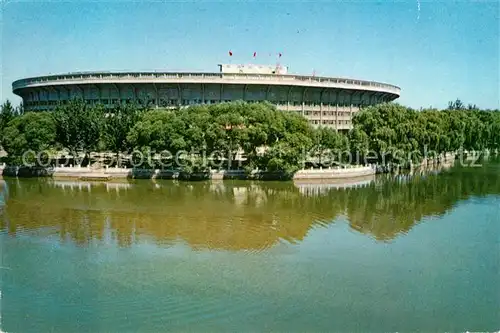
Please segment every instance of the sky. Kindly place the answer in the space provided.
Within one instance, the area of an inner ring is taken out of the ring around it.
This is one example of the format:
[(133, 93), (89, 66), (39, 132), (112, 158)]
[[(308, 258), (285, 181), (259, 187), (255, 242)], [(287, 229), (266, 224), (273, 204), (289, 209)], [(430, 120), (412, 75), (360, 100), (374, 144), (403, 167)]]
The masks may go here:
[(17, 105), (21, 99), (12, 93), (11, 83), (19, 78), (76, 71), (111, 70), (202, 71), (217, 72), (219, 63), (246, 63), (275, 64), (278, 60), (275, 54), (282, 53), (279, 64), (288, 66), (290, 72), (297, 74), (354, 78), (390, 83), (401, 87), (401, 96), (396, 102), (412, 107), (446, 107), (449, 101), (459, 98), (465, 103), (471, 103), (483, 108), (500, 108), (500, 6), (498, 1), (391, 1), (387, 0), (313, 1), (142, 1), (20, 1), (4, 0), (2, 4), (1, 29), (1, 102), (9, 99)]

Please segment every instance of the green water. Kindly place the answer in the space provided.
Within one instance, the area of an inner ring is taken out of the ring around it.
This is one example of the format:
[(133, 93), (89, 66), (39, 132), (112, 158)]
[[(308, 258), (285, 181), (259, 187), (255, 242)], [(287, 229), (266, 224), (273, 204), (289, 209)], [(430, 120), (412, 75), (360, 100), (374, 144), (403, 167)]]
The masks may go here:
[(5, 203), (1, 211), (1, 328), (7, 332), (217, 332), (304, 331), (378, 332), (491, 331), (500, 329), (500, 161), (489, 161), (479, 168), (456, 167), (441, 173), (392, 178), (361, 179), (344, 187), (338, 184), (219, 182), (188, 183), (140, 181), (123, 184), (106, 184), (45, 180), (6, 180), (0, 187)]

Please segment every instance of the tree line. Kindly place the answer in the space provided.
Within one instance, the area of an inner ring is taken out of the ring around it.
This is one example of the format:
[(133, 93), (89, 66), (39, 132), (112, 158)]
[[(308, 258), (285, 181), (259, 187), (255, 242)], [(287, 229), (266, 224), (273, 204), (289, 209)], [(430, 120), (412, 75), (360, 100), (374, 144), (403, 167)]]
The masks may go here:
[[(365, 108), (355, 114), (353, 121), (353, 129), (347, 132), (339, 132), (327, 127), (313, 128), (304, 117), (288, 112), (280, 112), (270, 103), (254, 103), (236, 102), (211, 105), (196, 105), (185, 108), (167, 109), (154, 109), (142, 104), (118, 104), (110, 109), (100, 105), (90, 105), (81, 100), (73, 100), (66, 104), (60, 104), (52, 112), (24, 112), (22, 106), (14, 108), (9, 101), (2, 105), (0, 115), (0, 144), (7, 155), (4, 159), (8, 164), (19, 165), (28, 160), (35, 165), (41, 161), (30, 154), (27, 158), (26, 152), (49, 152), (45, 157), (64, 150), (70, 155), (85, 154), (84, 164), (92, 163), (90, 152), (109, 152), (119, 157), (134, 151), (171, 161), (182, 152), (183, 168), (188, 171), (202, 171), (207, 168), (206, 159), (225, 163), (224, 168), (240, 167), (249, 170), (259, 170), (292, 174), (309, 163), (325, 166), (335, 164), (391, 163), (420, 162), (430, 150), (438, 154), (462, 149), (475, 151), (500, 149), (500, 112), (496, 110), (481, 110), (473, 105), (465, 107), (461, 101), (450, 102), (447, 110), (428, 109), (416, 110), (394, 103), (386, 103)], [(150, 167), (158, 167), (158, 158), (143, 161)], [(244, 162), (232, 163), (240, 151), (244, 152)]]
[(413, 162), (421, 161), (426, 156), (432, 157), (431, 151), (437, 154), (462, 150), (471, 151), (482, 151), (486, 150), (495, 151), (500, 149), (500, 112), (496, 110), (481, 110), (474, 106), (464, 107), (459, 99), (455, 102), (450, 102), (448, 109), (443, 110), (431, 109), (426, 109), (418, 111), (394, 103), (373, 106), (356, 114), (353, 121), (355, 125), (353, 131), (358, 132), (361, 140), (357, 143), (362, 151), (361, 146), (367, 144), (369, 151), (378, 154), (378, 162), (384, 157), (386, 163), (410, 156)]

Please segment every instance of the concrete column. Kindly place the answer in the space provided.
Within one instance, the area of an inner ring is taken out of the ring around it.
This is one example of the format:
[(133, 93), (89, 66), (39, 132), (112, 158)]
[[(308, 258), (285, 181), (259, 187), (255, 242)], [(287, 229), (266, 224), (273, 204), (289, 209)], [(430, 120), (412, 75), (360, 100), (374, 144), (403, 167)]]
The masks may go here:
[(323, 89), (320, 94), (320, 126), (324, 125), (323, 124), (322, 119), (323, 121), (323, 99), (324, 89)]
[(349, 109), (349, 122), (350, 120), (352, 125), (352, 121), (353, 115), (352, 117), (353, 111), (353, 105), (352, 103), (354, 92), (350, 94), (349, 103), (350, 104)]
[(352, 104), (353, 97), (355, 93), (355, 92), (351, 93), (350, 92), (349, 99), (349, 114), (353, 113), (352, 112), (352, 110), (353, 102)]
[(155, 83), (153, 83), (153, 87), (155, 92), (155, 108), (158, 108), (159, 106), (159, 95), (157, 87)]
[(205, 84), (202, 84), (202, 104), (205, 104)]
[(97, 102), (103, 104), (102, 101), (102, 95), (100, 87), (97, 85), (95, 85), (96, 88), (98, 92), (98, 98), (99, 102)]
[(85, 96), (84, 89), (78, 85), (77, 84), (78, 89), (80, 89), (82, 95), (82, 99), (85, 100)]
[(182, 106), (182, 92), (181, 85), (179, 84), (177, 84), (178, 92), (178, 105), (181, 106)]
[[(45, 105), (47, 104), (47, 93), (45, 88), (41, 87), (40, 89), (41, 93), (40, 95), (43, 100)], [(43, 107), (46, 108), (46, 106)]]
[(137, 94), (137, 90), (135, 86), (133, 85), (131, 85), (133, 90), (134, 101), (137, 102), (138, 99)]
[(336, 99), (335, 116), (335, 130), (338, 131), (338, 112), (339, 96), (339, 91), (337, 91), (336, 94)]
[(290, 97), (292, 89), (292, 86), (290, 86), (288, 90), (287, 99), (287, 111), (289, 111), (290, 101)]
[(305, 95), (307, 91), (307, 88), (304, 88), (303, 92), (302, 101), (302, 116), (305, 116)]
[(329, 118), (331, 115), (331, 92), (329, 89), (328, 94), (328, 104), (327, 109)]
[(119, 85), (113, 84), (118, 94), (118, 100), (121, 104), (121, 92), (118, 86)]

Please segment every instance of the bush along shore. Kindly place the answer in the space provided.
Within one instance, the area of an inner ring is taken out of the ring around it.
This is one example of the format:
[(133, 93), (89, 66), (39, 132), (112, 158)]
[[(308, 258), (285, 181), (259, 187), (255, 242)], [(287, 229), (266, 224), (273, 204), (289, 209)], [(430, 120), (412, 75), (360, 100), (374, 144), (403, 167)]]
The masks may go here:
[(13, 107), (8, 101), (2, 105), (0, 115), (1, 147), (5, 154), (2, 158), (4, 175), (23, 176), (50, 176), (118, 178), (122, 177), (145, 178), (214, 179), (227, 178), (278, 179), (304, 178), (340, 178), (419, 167), (437, 163), (447, 163), (456, 158), (474, 160), (477, 156), (497, 153), (500, 149), (500, 112), (496, 110), (481, 110), (470, 104), (467, 108), (458, 100), (449, 104), (446, 110), (428, 109), (416, 110), (394, 103), (382, 104), (365, 108), (354, 115), (352, 129), (345, 133), (324, 127), (314, 128), (300, 115), (279, 111), (269, 103), (250, 103), (239, 102), (202, 105), (173, 109), (152, 109), (144, 104), (120, 104), (110, 109), (100, 105), (89, 105), (80, 100), (75, 100), (59, 105), (52, 112), (24, 112), (22, 107)]

